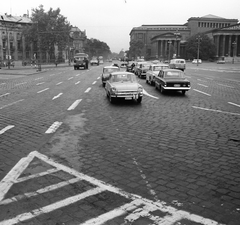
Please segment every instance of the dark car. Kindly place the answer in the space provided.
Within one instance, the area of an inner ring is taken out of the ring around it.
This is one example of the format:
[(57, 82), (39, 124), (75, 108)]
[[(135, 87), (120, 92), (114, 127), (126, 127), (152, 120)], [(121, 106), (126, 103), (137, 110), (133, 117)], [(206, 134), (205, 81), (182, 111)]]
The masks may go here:
[(156, 89), (159, 89), (161, 93), (165, 92), (166, 91), (181, 91), (184, 96), (185, 94), (185, 92), (191, 89), (190, 81), (189, 81), (185, 78), (184, 74), (185, 73), (180, 70), (176, 69), (163, 69), (165, 70), (160, 70), (158, 76), (155, 77), (155, 85)]

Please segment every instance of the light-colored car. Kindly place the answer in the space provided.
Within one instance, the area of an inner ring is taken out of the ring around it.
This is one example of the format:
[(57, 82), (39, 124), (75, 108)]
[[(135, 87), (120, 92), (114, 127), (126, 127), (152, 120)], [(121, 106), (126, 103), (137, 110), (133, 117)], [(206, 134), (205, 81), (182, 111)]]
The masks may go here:
[(142, 64), (140, 65), (138, 70), (137, 73), (138, 77), (141, 78), (145, 78), (146, 76), (146, 74), (149, 69), (151, 65), (149, 62), (145, 64)]
[(181, 91), (184, 96), (185, 94), (185, 92), (191, 89), (190, 81), (188, 81), (184, 75), (184, 72), (181, 71), (177, 69), (163, 69), (165, 70), (160, 70), (158, 76), (156, 76), (155, 81), (155, 85), (156, 89), (159, 89), (161, 93), (164, 93), (166, 91)]
[(138, 102), (136, 103), (141, 103), (143, 95), (143, 88), (138, 82), (135, 75), (132, 73), (126, 72), (120, 71), (122, 72), (115, 72), (111, 73), (109, 78), (106, 82), (105, 88), (107, 96), (108, 97), (110, 102), (113, 103), (119, 98), (127, 100), (135, 100)]
[(146, 83), (148, 83), (152, 85), (156, 84), (155, 83), (155, 77), (158, 75), (159, 71), (165, 69), (169, 68), (169, 65), (168, 64), (160, 63), (162, 64), (158, 63), (160, 64), (152, 64), (146, 74)]
[(192, 64), (198, 64), (196, 63), (201, 64), (202, 62), (202, 60), (200, 59), (193, 59)]
[(140, 68), (141, 65), (144, 64), (149, 64), (149, 62), (143, 61), (139, 61), (141, 62), (136, 62), (134, 69), (135, 76), (136, 75), (138, 75)]
[(98, 61), (97, 57), (92, 57), (91, 61), (90, 59), (90, 64), (91, 66), (95, 65), (99, 65), (99, 61)]
[(184, 71), (186, 68), (186, 63), (185, 59), (171, 59), (169, 63), (169, 68), (174, 69), (178, 69)]
[(219, 59), (218, 61), (217, 59), (217, 64), (225, 64), (225, 60), (223, 59)]
[(114, 72), (120, 71), (120, 68), (116, 66), (105, 66), (103, 69), (103, 71), (101, 75), (101, 78), (103, 87), (105, 87), (106, 82), (109, 78), (110, 74)]

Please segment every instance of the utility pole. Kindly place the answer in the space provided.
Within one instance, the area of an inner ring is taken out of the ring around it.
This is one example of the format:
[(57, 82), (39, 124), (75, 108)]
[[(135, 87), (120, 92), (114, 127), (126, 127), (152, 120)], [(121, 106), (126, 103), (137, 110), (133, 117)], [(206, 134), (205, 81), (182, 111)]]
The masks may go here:
[(199, 34), (197, 38), (196, 38), (198, 42), (197, 53), (197, 67), (199, 63), (199, 58), (200, 46), (200, 42), (202, 39)]

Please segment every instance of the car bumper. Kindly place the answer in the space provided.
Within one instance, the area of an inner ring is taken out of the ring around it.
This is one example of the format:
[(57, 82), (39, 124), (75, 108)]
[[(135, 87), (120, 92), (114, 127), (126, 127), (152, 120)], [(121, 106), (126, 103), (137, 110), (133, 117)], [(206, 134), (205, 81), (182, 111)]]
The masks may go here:
[(111, 97), (116, 98), (132, 99), (138, 99), (138, 98), (143, 96), (143, 93), (141, 92), (130, 92), (132, 93), (124, 92), (121, 92), (117, 93), (111, 94)]
[(178, 91), (183, 90), (187, 91), (191, 89), (191, 87), (166, 87), (162, 86), (163, 89), (166, 90), (174, 90)]

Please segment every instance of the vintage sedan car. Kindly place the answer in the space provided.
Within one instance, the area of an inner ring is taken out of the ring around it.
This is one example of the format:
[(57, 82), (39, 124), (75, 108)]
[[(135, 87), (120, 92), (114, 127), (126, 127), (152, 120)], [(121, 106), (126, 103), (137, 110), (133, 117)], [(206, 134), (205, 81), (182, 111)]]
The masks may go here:
[(114, 72), (120, 71), (120, 68), (116, 66), (105, 66), (103, 69), (103, 71), (101, 75), (101, 78), (103, 87), (105, 87), (106, 81), (108, 80), (111, 73)]
[(225, 60), (223, 59), (219, 59), (218, 61), (217, 59), (217, 64), (225, 64)]
[(121, 71), (119, 72), (115, 72), (111, 73), (109, 78), (106, 83), (105, 88), (107, 96), (108, 97), (110, 102), (113, 103), (118, 99), (132, 100), (136, 100), (138, 102), (136, 103), (141, 103), (143, 95), (143, 88), (138, 82), (134, 74), (125, 71)]
[(200, 59), (193, 59), (192, 64), (201, 64), (202, 62), (202, 60)]
[(138, 62), (140, 61), (136, 62), (134, 69), (135, 76), (136, 75), (138, 75), (140, 68), (141, 65), (144, 64), (150, 64), (148, 62), (144, 61), (142, 61)]
[(140, 65), (138, 70), (137, 73), (138, 77), (141, 78), (145, 78), (146, 76), (146, 74), (149, 69), (151, 65), (150, 63), (145, 63), (147, 64), (142, 64)]
[(178, 69), (184, 71), (186, 68), (186, 63), (185, 59), (171, 59), (169, 63), (169, 68), (174, 69)]
[(152, 64), (146, 74), (146, 83), (148, 83), (152, 85), (156, 84), (155, 83), (155, 78), (159, 73), (159, 71), (165, 69), (169, 68), (169, 65), (168, 64), (160, 63), (158, 64)]
[(177, 69), (163, 69), (165, 70), (160, 70), (158, 76), (156, 76), (155, 81), (155, 85), (156, 89), (159, 89), (161, 93), (164, 93), (166, 91), (181, 91), (184, 96), (185, 94), (185, 92), (191, 89), (190, 81), (187, 80), (184, 75), (184, 72), (181, 71)]

